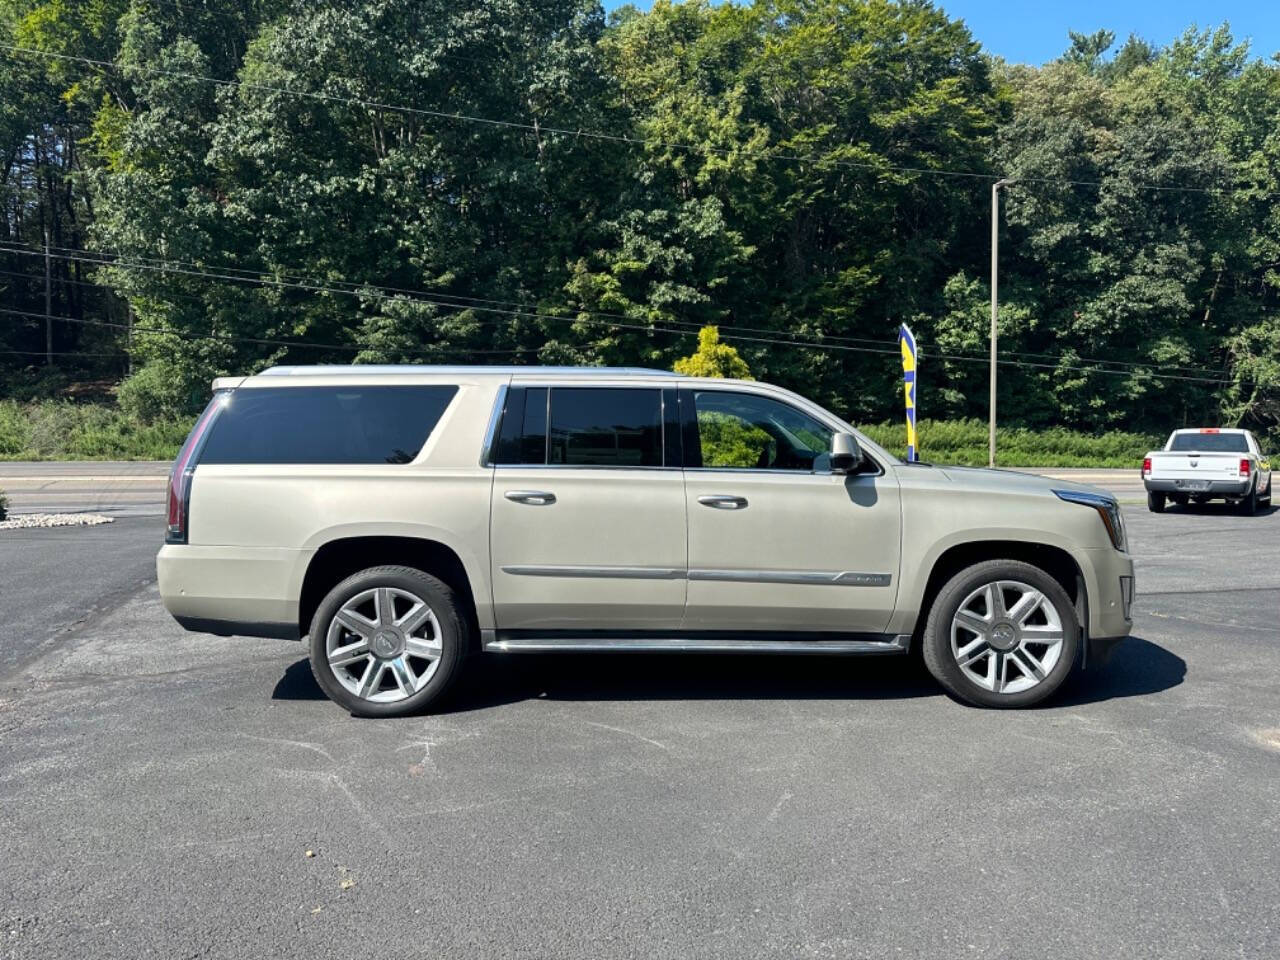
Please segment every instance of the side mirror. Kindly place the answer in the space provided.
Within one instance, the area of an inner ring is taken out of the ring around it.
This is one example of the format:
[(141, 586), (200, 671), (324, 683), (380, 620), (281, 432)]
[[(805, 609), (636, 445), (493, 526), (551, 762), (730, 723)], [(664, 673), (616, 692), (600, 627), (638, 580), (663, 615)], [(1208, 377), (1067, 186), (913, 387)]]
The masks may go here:
[(832, 437), (831, 445), (830, 466), (832, 474), (847, 474), (856, 472), (863, 462), (863, 455), (856, 439), (852, 434), (844, 433), (835, 433)]

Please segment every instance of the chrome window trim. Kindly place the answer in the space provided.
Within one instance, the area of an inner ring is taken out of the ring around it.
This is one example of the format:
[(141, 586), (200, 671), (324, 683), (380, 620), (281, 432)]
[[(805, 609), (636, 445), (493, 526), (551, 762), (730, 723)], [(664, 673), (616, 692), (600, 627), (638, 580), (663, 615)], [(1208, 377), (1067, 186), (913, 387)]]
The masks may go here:
[(505, 406), (509, 390), (509, 383), (504, 383), (499, 386), (494, 406), (491, 412), (482, 447), (479, 466), (488, 468), (493, 467), (494, 449), (497, 439), (497, 431)]
[[(765, 389), (753, 388), (751, 384), (743, 382), (709, 382), (705, 385), (686, 378), (677, 386), (682, 390), (687, 390), (692, 394), (715, 391), (729, 393), (740, 393), (765, 398), (789, 407), (822, 423), (834, 432), (851, 433), (857, 438), (865, 460), (876, 466), (876, 472), (866, 471), (848, 475), (854, 477), (876, 477), (886, 475), (886, 467), (870, 450), (862, 435), (854, 428), (820, 406), (788, 391), (782, 396), (778, 395), (779, 389), (763, 385)], [(821, 472), (745, 467), (685, 467), (692, 471), (724, 471), (738, 473), (771, 473), (795, 476), (824, 476), (839, 475)], [(694, 397), (694, 415), (696, 419), (696, 397)], [(800, 400), (804, 403), (797, 403), (792, 400)]]
[(487, 464), (495, 470), (595, 470), (618, 471), (659, 471), (678, 472), (683, 468), (676, 466), (672, 467), (662, 466), (646, 466), (575, 464)]
[(884, 476), (884, 469), (879, 466), (878, 462), (872, 459), (878, 468), (876, 472), (862, 472), (850, 474), (839, 474), (828, 472), (805, 471), (774, 468), (730, 467), (688, 467), (684, 468), (687, 472), (706, 473), (726, 472), (741, 475), (751, 474), (760, 475), (766, 474), (779, 476), (829, 478), (835, 476), (842, 477), (846, 479), (874, 478)]

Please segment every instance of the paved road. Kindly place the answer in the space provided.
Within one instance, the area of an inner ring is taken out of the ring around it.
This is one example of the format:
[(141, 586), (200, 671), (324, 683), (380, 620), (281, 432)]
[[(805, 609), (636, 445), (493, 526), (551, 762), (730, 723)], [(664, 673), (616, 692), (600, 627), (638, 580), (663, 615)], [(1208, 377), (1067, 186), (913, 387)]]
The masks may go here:
[[(1044, 709), (1006, 714), (966, 708), (941, 695), (909, 660), (554, 657), (500, 660), (473, 674), (446, 714), (398, 721), (356, 721), (320, 697), (298, 644), (184, 635), (159, 608), (153, 585), (103, 603), (84, 623), (50, 610), (58, 638), (0, 673), (0, 949), (4, 958), (115, 957), (876, 957), (1280, 957), (1280, 644), (1280, 512), (1249, 519), (1214, 510), (1127, 515), (1140, 567), (1136, 633), (1108, 666)], [(93, 537), (106, 537), (118, 557), (155, 548), (153, 521), (125, 521), (69, 540), (0, 537), (6, 572), (26, 561), (110, 589)], [(28, 606), (44, 610), (50, 593), (2, 580), (4, 620)]]
[(154, 461), (120, 462), (92, 461), (68, 462), (50, 461), (46, 462), (0, 462), (0, 490), (8, 495), (10, 511), (14, 514), (54, 512), (92, 512), (112, 516), (139, 516), (162, 515), (165, 509), (166, 495), (165, 486), (170, 463)]

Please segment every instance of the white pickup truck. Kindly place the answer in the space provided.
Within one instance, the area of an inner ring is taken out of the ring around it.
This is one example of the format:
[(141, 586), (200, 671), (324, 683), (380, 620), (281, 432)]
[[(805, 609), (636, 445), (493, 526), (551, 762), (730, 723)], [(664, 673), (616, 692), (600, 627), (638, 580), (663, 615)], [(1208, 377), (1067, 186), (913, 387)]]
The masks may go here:
[(1247, 515), (1255, 513), (1260, 503), (1271, 505), (1271, 471), (1269, 458), (1262, 454), (1255, 437), (1248, 430), (1223, 428), (1177, 429), (1171, 434), (1163, 450), (1148, 453), (1143, 461), (1142, 475), (1148, 495), (1148, 507), (1153, 512), (1163, 512), (1167, 499), (1184, 506), (1191, 501), (1202, 503), (1212, 499), (1222, 499), (1235, 504)]

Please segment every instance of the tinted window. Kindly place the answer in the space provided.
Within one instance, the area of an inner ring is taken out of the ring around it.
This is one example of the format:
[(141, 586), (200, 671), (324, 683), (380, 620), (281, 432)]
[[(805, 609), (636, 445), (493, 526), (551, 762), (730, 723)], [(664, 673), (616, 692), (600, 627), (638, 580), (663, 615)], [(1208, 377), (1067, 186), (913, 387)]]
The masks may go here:
[(497, 452), (494, 462), (500, 464), (530, 464), (541, 465), (546, 463), (546, 428), (548, 389), (544, 387), (536, 388), (515, 387), (509, 390), (503, 412)]
[(243, 464), (342, 464), (409, 463), (417, 455), (457, 390), (455, 386), (365, 386), (357, 387), (296, 387), (239, 389), (231, 392), (227, 405), (214, 423), (200, 463)]
[(702, 463), (703, 467), (819, 471), (828, 471), (832, 430), (817, 420), (784, 403), (763, 396), (725, 391), (694, 391), (694, 399)]
[(660, 390), (636, 388), (552, 388), (551, 392), (550, 415), (549, 463), (568, 465), (638, 467), (663, 465), (662, 405)]
[(1192, 433), (1174, 435), (1170, 449), (1172, 451), (1189, 452), (1193, 451), (1212, 452), (1247, 453), (1248, 449), (1245, 434), (1207, 434)]

